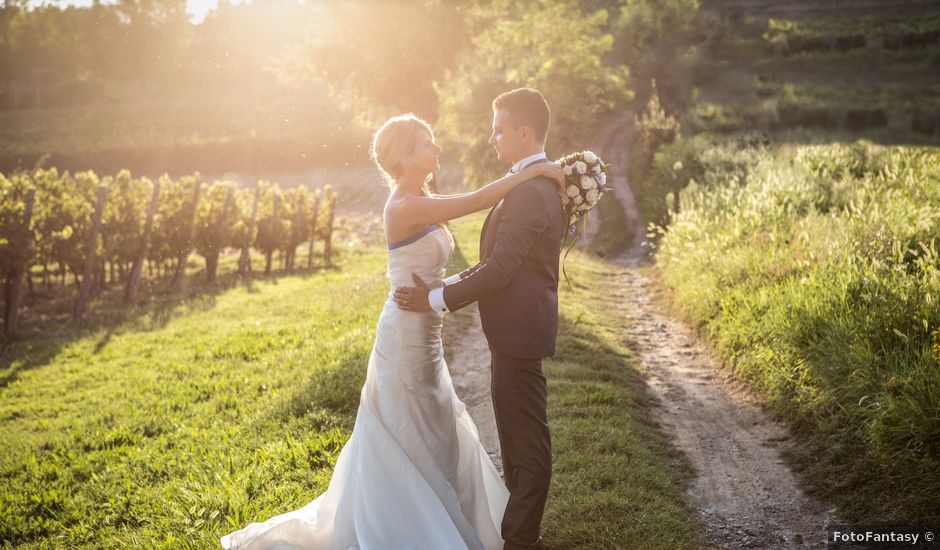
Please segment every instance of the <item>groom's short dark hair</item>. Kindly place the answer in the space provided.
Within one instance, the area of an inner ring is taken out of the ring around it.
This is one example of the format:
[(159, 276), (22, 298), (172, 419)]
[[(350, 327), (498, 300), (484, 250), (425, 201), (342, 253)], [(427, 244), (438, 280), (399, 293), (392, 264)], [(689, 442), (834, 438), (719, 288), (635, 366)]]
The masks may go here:
[(515, 126), (525, 125), (532, 127), (540, 141), (545, 142), (550, 125), (551, 116), (549, 106), (543, 95), (537, 90), (530, 88), (518, 88), (501, 94), (493, 100), (492, 106), (494, 111), (502, 109), (510, 113)]

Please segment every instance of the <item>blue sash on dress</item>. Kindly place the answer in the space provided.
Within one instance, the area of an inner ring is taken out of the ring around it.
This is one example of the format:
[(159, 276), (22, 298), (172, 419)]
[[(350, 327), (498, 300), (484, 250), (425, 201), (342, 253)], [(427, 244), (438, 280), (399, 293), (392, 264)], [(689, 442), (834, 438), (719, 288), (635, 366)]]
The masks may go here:
[(433, 224), (428, 226), (423, 230), (416, 234), (408, 238), (388, 245), (388, 250), (393, 250), (412, 243), (435, 230), (440, 229), (440, 225)]

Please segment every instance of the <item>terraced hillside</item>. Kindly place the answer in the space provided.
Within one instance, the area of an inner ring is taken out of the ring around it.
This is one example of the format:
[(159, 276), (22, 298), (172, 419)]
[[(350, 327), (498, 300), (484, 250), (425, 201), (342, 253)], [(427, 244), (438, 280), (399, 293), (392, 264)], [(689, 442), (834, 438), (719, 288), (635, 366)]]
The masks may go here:
[(728, 133), (745, 127), (790, 136), (799, 141), (814, 140), (821, 131), (830, 138), (852, 140), (862, 137), (885, 143), (935, 143), (940, 141), (940, 3), (921, 1), (888, 1), (773, 2), (765, 0), (703, 0), (702, 7), (717, 18), (712, 37), (696, 53), (692, 79), (694, 107), (685, 118), (687, 128)]

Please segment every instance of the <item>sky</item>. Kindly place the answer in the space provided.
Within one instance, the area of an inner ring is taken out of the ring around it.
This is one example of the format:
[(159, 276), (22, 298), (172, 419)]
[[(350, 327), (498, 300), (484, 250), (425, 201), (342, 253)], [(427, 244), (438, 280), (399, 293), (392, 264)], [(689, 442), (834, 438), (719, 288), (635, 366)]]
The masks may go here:
[[(219, 0), (187, 0), (187, 11), (193, 23), (200, 23), (205, 17), (207, 12), (216, 9)], [(93, 0), (28, 0), (28, 7), (37, 7), (41, 5), (55, 5), (63, 7), (70, 6), (89, 7), (93, 4)], [(242, 0), (229, 0), (233, 4), (240, 4)], [(102, 4), (116, 3), (106, 0), (102, 0)]]

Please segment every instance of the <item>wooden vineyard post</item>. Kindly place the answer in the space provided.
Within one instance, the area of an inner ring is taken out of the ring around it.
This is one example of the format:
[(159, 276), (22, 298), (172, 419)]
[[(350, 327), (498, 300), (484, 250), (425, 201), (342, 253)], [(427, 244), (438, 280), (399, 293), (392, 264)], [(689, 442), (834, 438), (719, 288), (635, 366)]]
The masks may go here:
[(22, 300), (22, 283), (24, 275), (29, 264), (29, 254), (32, 242), (30, 226), (35, 197), (35, 189), (29, 189), (27, 193), (18, 249), (22, 250), (22, 255), (16, 259), (13, 269), (13, 273), (4, 322), (5, 332), (8, 337), (12, 337), (16, 333), (18, 322), (18, 310)]
[(176, 269), (171, 287), (175, 290), (181, 288), (185, 275), (185, 267), (187, 258), (191, 249), (198, 203), (201, 187), (201, 181), (197, 180), (195, 183), (193, 197), (187, 227), (185, 231), (185, 241), (182, 248), (179, 252)]
[(318, 227), (318, 217), (320, 205), (321, 194), (319, 190), (316, 193), (316, 197), (314, 202), (310, 235), (309, 250), (308, 255), (307, 268), (311, 269), (314, 255), (314, 245)]
[(325, 240), (324, 247), (324, 257), (326, 265), (328, 266), (332, 265), (331, 259), (332, 255), (332, 242), (334, 218), (335, 213), (336, 195), (330, 187), (327, 202), (328, 209)]
[(253, 237), (260, 195), (260, 187), (256, 187), (251, 215), (246, 242), (241, 251), (238, 264), (238, 275), (244, 275), (251, 272), (250, 249)]
[[(228, 246), (231, 242), (231, 238), (232, 234), (230, 229), (230, 225), (232, 216), (232, 211), (236, 208), (235, 195), (235, 191), (234, 187), (229, 187), (223, 208), (223, 214), (221, 222), (226, 231), (225, 246)], [(218, 269), (218, 259), (224, 247), (222, 247), (218, 252), (212, 274), (212, 279), (215, 280)]]
[(305, 204), (305, 196), (300, 193), (298, 200), (297, 209), (291, 230), (290, 247), (288, 253), (288, 271), (293, 271), (295, 264), (295, 259), (297, 246), (302, 242), (302, 236), (301, 229), (303, 222), (303, 216)]
[[(279, 226), (279, 220), (281, 201), (280, 195), (275, 195), (274, 199), (273, 212), (271, 224), (271, 230), (274, 237), (280, 236), (277, 230)], [(274, 251), (274, 249), (269, 249), (266, 255), (266, 262), (264, 274), (269, 275), (272, 268), (272, 262)]]
[[(227, 231), (229, 226), (229, 213), (234, 203), (234, 189), (229, 187), (227, 191), (222, 210), (222, 214), (215, 227), (209, 228), (209, 231), (218, 235)], [(206, 261), (206, 267), (207, 279), (210, 283), (216, 280), (219, 260), (223, 243), (215, 242), (210, 250), (207, 250)], [(223, 242), (227, 240), (222, 238)], [(222, 227), (222, 231), (218, 230)]]
[(139, 252), (134, 262), (125, 293), (125, 303), (131, 304), (135, 302), (143, 265), (146, 261), (149, 250), (153, 219), (159, 199), (160, 185), (159, 181), (154, 182), (152, 197), (147, 211), (145, 224)]
[(93, 222), (88, 242), (87, 249), (84, 261), (84, 268), (78, 297), (75, 304), (73, 312), (73, 319), (81, 319), (84, 315), (86, 305), (91, 288), (92, 281), (92, 277), (95, 265), (97, 242), (98, 233), (100, 229), (101, 221), (106, 195), (106, 186), (100, 184), (97, 189), (97, 199), (95, 211), (93, 217)]

